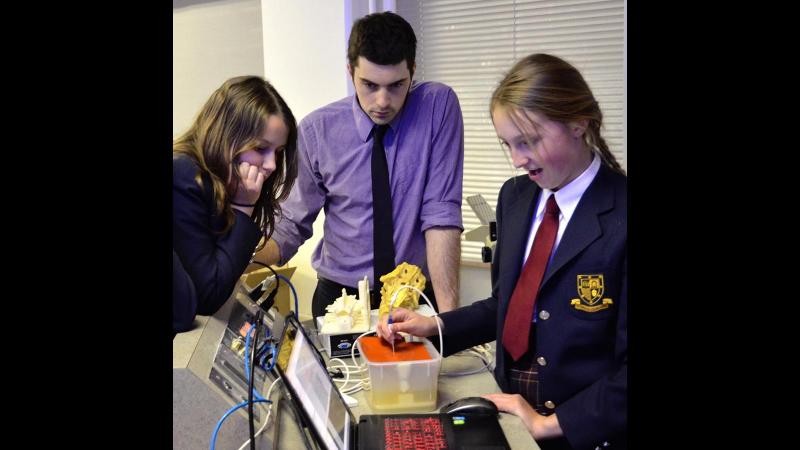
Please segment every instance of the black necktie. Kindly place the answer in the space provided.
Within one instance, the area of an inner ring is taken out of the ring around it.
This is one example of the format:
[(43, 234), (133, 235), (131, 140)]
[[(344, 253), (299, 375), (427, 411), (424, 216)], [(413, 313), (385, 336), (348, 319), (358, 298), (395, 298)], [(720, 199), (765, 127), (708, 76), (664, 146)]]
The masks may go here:
[(372, 299), (371, 308), (376, 309), (380, 304), (380, 290), (382, 286), (379, 278), (395, 269), (395, 257), (393, 237), (392, 203), (387, 162), (383, 142), (383, 138), (389, 125), (379, 125), (374, 128), (373, 135), (373, 145), (371, 162), (372, 176), (373, 231), (374, 257), (373, 267), (374, 273), (374, 282), (373, 286), (375, 293)]

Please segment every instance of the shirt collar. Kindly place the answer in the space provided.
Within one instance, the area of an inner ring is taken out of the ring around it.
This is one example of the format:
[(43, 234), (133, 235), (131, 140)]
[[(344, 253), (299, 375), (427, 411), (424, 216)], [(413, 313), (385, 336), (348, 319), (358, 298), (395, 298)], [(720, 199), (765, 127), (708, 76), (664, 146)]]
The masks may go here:
[[(594, 152), (592, 161), (582, 174), (554, 193), (554, 192), (548, 189), (543, 189), (540, 199), (547, 199), (549, 195), (554, 194), (560, 211), (567, 224), (575, 210), (583, 194), (594, 179), (600, 168), (600, 159)], [(538, 219), (544, 213), (545, 201), (539, 201), (537, 205), (536, 216)]]
[[(376, 125), (362, 109), (358, 101), (357, 94), (354, 93), (352, 97), (352, 110), (358, 135), (363, 142), (365, 142), (370, 138), (372, 130)], [(405, 102), (402, 108), (395, 118), (387, 125), (396, 133), (403, 115), (412, 97), (414, 90), (418, 83), (413, 81)]]
[(362, 110), (358, 101), (357, 93), (352, 95), (352, 110), (358, 135), (363, 142), (367, 141), (370, 135), (371, 130), (375, 125), (366, 113)]

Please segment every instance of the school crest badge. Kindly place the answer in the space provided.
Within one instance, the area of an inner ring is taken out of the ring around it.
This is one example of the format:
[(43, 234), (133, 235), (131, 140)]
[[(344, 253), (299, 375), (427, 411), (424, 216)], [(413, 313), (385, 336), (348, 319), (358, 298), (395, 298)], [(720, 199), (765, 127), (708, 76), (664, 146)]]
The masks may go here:
[(577, 309), (588, 312), (595, 312), (606, 309), (614, 302), (609, 298), (603, 298), (604, 288), (604, 278), (603, 274), (592, 274), (588, 275), (577, 275), (577, 291), (579, 298), (572, 299), (570, 304)]

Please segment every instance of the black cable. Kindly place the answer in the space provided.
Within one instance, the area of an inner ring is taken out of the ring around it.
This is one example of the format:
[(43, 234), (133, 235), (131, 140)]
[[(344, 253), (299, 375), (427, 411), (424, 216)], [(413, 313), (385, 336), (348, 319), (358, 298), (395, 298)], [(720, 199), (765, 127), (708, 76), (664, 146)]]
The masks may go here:
[(256, 359), (259, 359), (268, 351), (272, 349), (270, 348), (272, 344), (269, 340), (269, 338), (267, 338), (260, 348), (258, 350), (256, 355)]
[(262, 309), (266, 311), (272, 307), (276, 296), (280, 287), (280, 279), (276, 271), (270, 266), (258, 261), (251, 261), (251, 264), (259, 265), (267, 268), (274, 275), (276, 283), (275, 288), (270, 292), (266, 298), (258, 302), (258, 298), (260, 298), (263, 293), (261, 289), (262, 285), (260, 286), (250, 294), (251, 299)]
[(249, 428), (250, 446), (251, 450), (255, 450), (255, 430), (253, 406), (254, 376), (255, 378), (256, 348), (259, 335), (259, 331), (262, 319), (262, 311), (259, 309), (256, 314), (254, 326), (255, 326), (253, 341), (253, 343), (249, 357), (251, 358), (250, 367), (250, 371), (248, 383), (248, 414)]
[(260, 266), (268, 268), (273, 274), (273, 276), (274, 274), (277, 280), (278, 276), (278, 275), (271, 266), (268, 265), (258, 261), (253, 260), (255, 261), (251, 261), (250, 264), (260, 265)]

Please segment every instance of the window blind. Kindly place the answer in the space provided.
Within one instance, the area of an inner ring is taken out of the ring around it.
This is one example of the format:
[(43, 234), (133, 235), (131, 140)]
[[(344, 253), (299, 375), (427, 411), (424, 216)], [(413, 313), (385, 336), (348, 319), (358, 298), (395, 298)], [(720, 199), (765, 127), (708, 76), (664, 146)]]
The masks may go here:
[[(624, 0), (535, 1), (526, 0), (397, 0), (397, 12), (408, 20), (414, 28), (418, 39), (416, 80), (440, 81), (451, 86), (458, 95), (463, 114), (465, 131), (465, 151), (462, 212), (465, 232), (478, 227), (480, 222), (465, 200), (469, 195), (482, 194), (491, 208), (495, 209), (499, 190), (505, 180), (521, 173), (513, 168), (508, 157), (501, 149), (492, 125), (489, 110), (489, 99), (498, 82), (518, 59), (530, 53), (550, 53), (568, 61), (582, 73), (600, 105), (604, 118), (603, 136), (622, 167), (626, 168), (623, 122), (624, 90)], [(482, 243), (462, 241), (462, 261), (481, 261)]]

